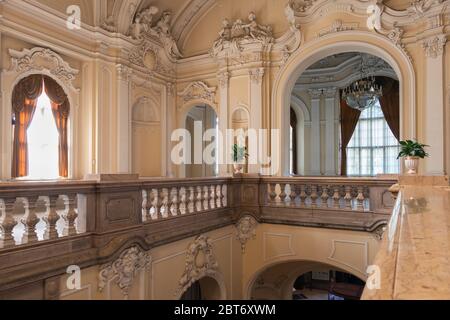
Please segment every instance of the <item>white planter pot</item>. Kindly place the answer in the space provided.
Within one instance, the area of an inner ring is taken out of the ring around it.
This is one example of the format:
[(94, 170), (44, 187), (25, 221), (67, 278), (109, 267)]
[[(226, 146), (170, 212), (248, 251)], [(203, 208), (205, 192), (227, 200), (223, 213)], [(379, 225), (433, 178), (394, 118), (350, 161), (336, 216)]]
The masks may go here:
[(413, 174), (411, 175), (417, 174), (418, 170), (419, 162), (420, 157), (406, 157), (405, 160), (405, 166), (408, 171), (406, 172), (409, 174)]
[(243, 164), (239, 163), (235, 163), (233, 164), (234, 172), (235, 174), (239, 174), (242, 173), (243, 169)]

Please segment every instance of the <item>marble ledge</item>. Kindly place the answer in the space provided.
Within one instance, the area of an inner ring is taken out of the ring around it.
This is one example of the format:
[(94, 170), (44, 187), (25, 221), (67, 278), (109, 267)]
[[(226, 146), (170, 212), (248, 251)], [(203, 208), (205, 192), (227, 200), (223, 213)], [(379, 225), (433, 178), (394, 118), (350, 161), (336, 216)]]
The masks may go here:
[(362, 299), (367, 300), (395, 300), (450, 299), (450, 187), (423, 185), (403, 185), (400, 189), (400, 193), (393, 214), (384, 234), (379, 251), (373, 263), (380, 271), (380, 287), (376, 286), (376, 275), (369, 278)]

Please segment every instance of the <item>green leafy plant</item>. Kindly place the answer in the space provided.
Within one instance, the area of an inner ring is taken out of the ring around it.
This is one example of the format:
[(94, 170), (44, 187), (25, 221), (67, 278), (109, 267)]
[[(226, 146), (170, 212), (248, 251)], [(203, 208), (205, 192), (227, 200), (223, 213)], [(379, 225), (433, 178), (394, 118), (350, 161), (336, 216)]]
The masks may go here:
[(397, 158), (398, 159), (401, 157), (415, 157), (424, 158), (429, 156), (429, 155), (424, 149), (424, 147), (430, 147), (427, 145), (419, 143), (416, 141), (408, 140), (404, 140), (406, 141), (400, 141), (401, 149), (401, 150)]
[(232, 157), (234, 162), (236, 163), (248, 158), (247, 148), (245, 147), (241, 147), (237, 144), (234, 144), (232, 148)]

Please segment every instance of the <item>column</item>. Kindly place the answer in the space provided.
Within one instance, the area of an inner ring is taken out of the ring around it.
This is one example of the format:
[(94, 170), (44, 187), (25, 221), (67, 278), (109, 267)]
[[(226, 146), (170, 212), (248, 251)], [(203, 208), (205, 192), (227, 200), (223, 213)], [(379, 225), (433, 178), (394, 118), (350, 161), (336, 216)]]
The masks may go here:
[(118, 173), (130, 173), (130, 159), (131, 155), (130, 150), (130, 101), (129, 95), (130, 91), (130, 79), (131, 71), (124, 65), (119, 64), (116, 66), (117, 74), (117, 109), (118, 113), (117, 122), (117, 168)]
[[(249, 69), (250, 85), (250, 122), (249, 127), (258, 131), (258, 130), (262, 128), (262, 87), (263, 77), (265, 72), (264, 68), (260, 67), (261, 68)], [(249, 173), (260, 173), (260, 166), (257, 164), (249, 164), (248, 169)], [(254, 155), (257, 161), (257, 147), (249, 140), (249, 151), (250, 155)]]
[(429, 38), (423, 41), (422, 45), (425, 51), (425, 63), (426, 71), (425, 88), (426, 94), (425, 98), (424, 113), (425, 119), (424, 139), (423, 143), (430, 145), (428, 150), (430, 157), (425, 160), (425, 174), (434, 175), (444, 175), (445, 147), (445, 143), (444, 139), (445, 133), (444, 123), (445, 115), (444, 111), (445, 107), (444, 94), (444, 51), (446, 40), (446, 35), (440, 34)]
[(311, 97), (311, 146), (310, 150), (311, 154), (311, 166), (310, 164), (311, 171), (311, 175), (321, 175), (321, 159), (320, 155), (321, 151), (321, 135), (320, 112), (320, 99), (322, 95), (322, 89), (310, 89), (308, 91)]
[(222, 135), (222, 141), (219, 141), (218, 147), (219, 147), (218, 157), (219, 165), (219, 175), (226, 175), (228, 171), (228, 164), (227, 166), (228, 155), (231, 151), (231, 142), (227, 143), (226, 137), (226, 131), (228, 127), (229, 90), (229, 73), (225, 71), (218, 74), (219, 85), (220, 89), (219, 114), (219, 130)]
[(330, 176), (336, 175), (336, 148), (335, 125), (335, 113), (336, 93), (337, 91), (335, 87), (324, 89), (325, 103), (325, 115), (326, 119), (325, 130), (326, 137), (325, 138), (326, 144), (325, 151), (325, 175)]
[(176, 111), (175, 92), (176, 92), (175, 88), (175, 84), (169, 81), (166, 85), (167, 99), (167, 112), (168, 116), (167, 118), (166, 139), (167, 143), (165, 164), (166, 162), (166, 171), (165, 173), (167, 177), (175, 177), (176, 167), (171, 159), (171, 155), (173, 144), (171, 141), (171, 133), (175, 130), (176, 122)]

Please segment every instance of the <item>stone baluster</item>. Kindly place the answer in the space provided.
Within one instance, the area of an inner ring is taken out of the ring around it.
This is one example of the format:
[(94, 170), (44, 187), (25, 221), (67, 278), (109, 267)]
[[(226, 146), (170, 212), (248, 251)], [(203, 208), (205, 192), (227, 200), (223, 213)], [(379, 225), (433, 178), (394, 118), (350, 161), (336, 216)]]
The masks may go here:
[(345, 202), (345, 208), (347, 209), (351, 209), (352, 207), (352, 190), (351, 186), (345, 186), (345, 194), (344, 198)]
[(203, 210), (206, 211), (209, 209), (209, 188), (206, 186), (204, 186), (203, 189)]
[(216, 195), (216, 206), (217, 208), (221, 208), (222, 206), (221, 191), (221, 187), (222, 186), (218, 185), (214, 188), (216, 188), (215, 197)]
[(357, 189), (357, 195), (356, 199), (357, 203), (357, 210), (364, 211), (364, 203), (365, 199), (364, 194), (364, 187), (362, 186), (358, 186)]
[(316, 185), (312, 185), (311, 188), (311, 196), (310, 194), (311, 202), (311, 207), (315, 208), (316, 206), (317, 208), (318, 191), (318, 187)]
[(178, 208), (179, 202), (179, 193), (177, 188), (175, 187), (173, 187), (170, 192), (170, 211), (172, 216), (177, 216), (179, 213), (179, 206)]
[(188, 208), (188, 213), (194, 213), (195, 211), (195, 188), (192, 186), (191, 185), (188, 189), (188, 195), (187, 200), (188, 198), (188, 203), (187, 210)]
[(340, 188), (339, 186), (335, 186), (334, 188), (333, 199), (333, 208), (338, 209), (340, 208), (340, 199), (341, 197), (340, 192)]
[(187, 191), (186, 187), (182, 187), (181, 189), (180, 187), (180, 213), (181, 215), (185, 215), (187, 212)]
[(24, 226), (24, 232), (22, 238), (22, 244), (32, 243), (39, 240), (38, 239), (36, 230), (36, 226), (40, 220), (36, 214), (36, 203), (39, 197), (30, 197), (28, 198), (22, 197), (17, 200), (21, 202), (25, 213), (21, 221)]
[(150, 219), (153, 220), (158, 220), (159, 208), (160, 210), (159, 191), (156, 189), (152, 189), (150, 192), (150, 200), (149, 204), (148, 213), (150, 215)]
[(279, 196), (281, 201), (281, 205), (285, 205), (285, 200), (286, 202), (287, 195), (285, 191), (286, 187), (286, 184), (282, 183), (281, 185), (280, 183), (280, 190), (281, 188), (280, 194)]
[(148, 198), (148, 194), (146, 190), (142, 190), (141, 192), (142, 196), (141, 211), (142, 221), (147, 221), (148, 215), (148, 204), (149, 200)]
[(2, 231), (2, 236), (0, 239), (0, 247), (8, 247), (15, 246), (15, 241), (13, 235), (13, 230), (17, 223), (17, 222), (13, 215), (14, 208), (16, 199), (8, 199), (6, 200), (0, 199), (0, 228)]
[(213, 186), (210, 186), (210, 198), (209, 203), (210, 209), (215, 209), (216, 205), (216, 201), (215, 186), (211, 185)]
[(196, 197), (195, 211), (197, 212), (201, 212), (202, 210), (202, 205), (203, 195), (202, 188), (199, 186), (197, 186), (196, 189)]
[(45, 215), (43, 219), (46, 224), (46, 231), (43, 239), (50, 239), (50, 240), (58, 238), (58, 234), (57, 230), (56, 225), (60, 217), (57, 212), (57, 207), (59, 196), (48, 196), (43, 198), (46, 209)]
[(306, 206), (306, 200), (308, 196), (306, 192), (306, 187), (305, 185), (301, 185), (300, 188), (300, 196), (299, 194), (300, 200), (300, 206)]
[(160, 213), (162, 218), (168, 218), (169, 216), (169, 196), (170, 198), (169, 192), (167, 188), (162, 188), (160, 198), (161, 202)]
[(62, 197), (65, 209), (62, 213), (61, 218), (63, 218), (64, 222), (65, 222), (63, 234), (65, 236), (69, 236), (76, 235), (77, 233), (75, 222), (76, 218), (78, 217), (77, 200), (77, 195), (63, 195)]
[(227, 207), (228, 205), (228, 189), (227, 185), (223, 185), (222, 188), (221, 197), (222, 195), (222, 205), (223, 207)]
[(328, 186), (324, 186), (322, 187), (321, 202), (321, 207), (326, 208), (328, 207), (328, 201), (329, 197), (328, 190)]
[(296, 185), (292, 184), (290, 184), (290, 189), (291, 191), (289, 195), (290, 200), (290, 204), (291, 206), (295, 206), (296, 204), (297, 193), (296, 192)]
[(269, 199), (270, 203), (274, 203), (276, 200), (276, 195), (277, 197), (276, 190), (276, 184), (269, 184), (270, 191), (269, 194)]

